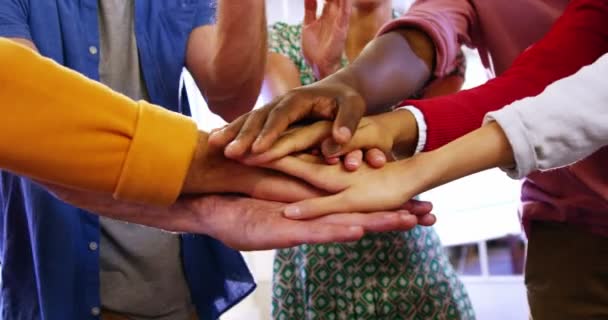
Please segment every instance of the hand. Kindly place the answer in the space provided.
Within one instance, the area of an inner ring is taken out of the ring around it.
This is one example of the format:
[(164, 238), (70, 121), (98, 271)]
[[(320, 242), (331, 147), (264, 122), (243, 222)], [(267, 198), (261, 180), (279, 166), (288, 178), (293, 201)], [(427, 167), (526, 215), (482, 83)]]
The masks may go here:
[[(418, 217), (403, 210), (395, 212), (377, 212), (370, 215), (354, 213), (335, 214), (320, 218), (303, 221), (294, 220), (286, 218), (283, 213), (285, 205), (281, 203), (271, 202), (245, 198), (215, 197), (214, 209), (208, 209), (209, 203), (193, 203), (195, 212), (201, 213), (201, 219), (208, 228), (207, 234), (220, 240), (230, 247), (240, 250), (255, 250), (291, 247), (305, 243), (348, 242), (360, 239), (365, 232), (403, 231), (410, 230), (418, 223), (433, 224), (436, 220), (429, 214)], [(421, 212), (429, 212), (431, 208), (427, 205)]]
[(317, 79), (322, 79), (340, 69), (343, 54), (348, 33), (349, 23), (352, 7), (352, 0), (326, 0), (323, 9), (321, 16), (317, 18), (317, 0), (305, 0), (305, 14), (301, 40), (303, 56), (308, 64), (313, 70)]
[(298, 157), (288, 156), (267, 164), (267, 166), (294, 176), (304, 179), (316, 187), (334, 194), (330, 196), (306, 200), (288, 206), (285, 211), (287, 217), (297, 219), (307, 219), (321, 216), (337, 212), (370, 212), (397, 209), (404, 203), (431, 186), (436, 176), (435, 168), (442, 164), (427, 160), (424, 153), (408, 159), (389, 163), (381, 169), (374, 169), (364, 164), (357, 172), (346, 172), (341, 165), (328, 165), (320, 162), (318, 158), (307, 155), (302, 155)]
[[(411, 112), (404, 110), (401, 110), (362, 118), (355, 134), (351, 141), (344, 145), (336, 144), (331, 137), (331, 121), (320, 121), (308, 126), (293, 128), (283, 134), (270, 150), (263, 153), (244, 157), (243, 162), (249, 165), (261, 165), (288, 155), (316, 147), (320, 147), (323, 154), (331, 165), (337, 162), (332, 160), (345, 155), (344, 165), (347, 170), (353, 171), (361, 167), (364, 150), (367, 164), (376, 168), (383, 167), (387, 159), (392, 159), (392, 154), (412, 154), (415, 145), (411, 138), (411, 131), (418, 132)], [(406, 125), (412, 121), (415, 125)]]
[[(228, 196), (210, 196), (188, 199), (181, 199), (169, 208), (164, 208), (118, 201), (105, 194), (69, 189), (58, 186), (46, 185), (47, 189), (60, 199), (82, 208), (110, 218), (157, 228), (169, 231), (205, 234), (213, 237), (238, 250), (260, 250), (289, 247), (305, 243), (316, 243), (358, 240), (366, 232), (376, 232), (408, 230), (417, 224), (434, 224), (434, 217), (425, 214), (432, 210), (429, 204), (422, 203), (412, 204), (395, 212), (379, 212), (372, 214), (339, 214), (307, 221), (297, 221), (285, 218), (282, 213), (285, 204), (247, 198)], [(410, 210), (419, 216), (408, 213), (406, 209)]]
[(222, 147), (226, 146), (224, 153), (227, 158), (238, 159), (242, 157), (248, 152), (259, 153), (267, 151), (285, 130), (292, 124), (304, 119), (313, 120), (334, 120), (332, 127), (332, 136), (336, 142), (342, 144), (349, 141), (357, 128), (358, 124), (366, 109), (365, 101), (354, 87), (344, 82), (336, 81), (331, 77), (310, 85), (294, 89), (264, 106), (240, 117), (235, 121), (223, 128), (212, 133), (209, 139), (211, 145)]
[(322, 195), (323, 193), (300, 180), (269, 169), (247, 166), (233, 160), (224, 157), (220, 148), (206, 145), (207, 140), (206, 135), (202, 133), (198, 148), (191, 163), (183, 189), (182, 194), (239, 193), (260, 199), (284, 202), (292, 202)]

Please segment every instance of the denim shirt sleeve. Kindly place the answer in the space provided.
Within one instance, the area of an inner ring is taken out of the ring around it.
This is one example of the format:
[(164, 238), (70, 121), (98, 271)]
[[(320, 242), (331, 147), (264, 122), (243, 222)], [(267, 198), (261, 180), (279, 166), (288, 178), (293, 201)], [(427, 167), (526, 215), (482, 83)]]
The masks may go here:
[(0, 3), (0, 36), (3, 37), (22, 38), (31, 40), (31, 36), (30, 29), (28, 24), (29, 0), (2, 0)]
[(216, 16), (217, 0), (200, 0), (197, 7), (193, 27), (193, 29), (197, 27), (206, 25), (215, 24), (216, 20)]

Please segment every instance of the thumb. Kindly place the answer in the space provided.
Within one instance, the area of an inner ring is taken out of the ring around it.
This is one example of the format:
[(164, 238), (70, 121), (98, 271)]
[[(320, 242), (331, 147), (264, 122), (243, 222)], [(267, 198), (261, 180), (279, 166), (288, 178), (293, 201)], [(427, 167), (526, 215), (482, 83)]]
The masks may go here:
[(338, 108), (336, 118), (334, 122), (332, 134), (337, 143), (344, 144), (350, 141), (350, 140), (354, 135), (359, 123), (365, 112), (365, 102), (361, 96), (357, 94), (349, 94), (348, 96), (337, 98), (335, 102)]
[(295, 203), (287, 205), (284, 210), (285, 217), (292, 219), (304, 220), (321, 217), (334, 213), (345, 212), (353, 212), (353, 211), (349, 203), (345, 201), (343, 193), (333, 195), (305, 200)]
[(378, 137), (375, 135), (373, 130), (366, 130), (366, 128), (361, 128), (351, 140), (344, 144), (340, 144), (331, 138), (326, 138), (321, 144), (321, 150), (323, 155), (327, 158), (339, 157), (356, 150), (366, 150), (380, 147)]

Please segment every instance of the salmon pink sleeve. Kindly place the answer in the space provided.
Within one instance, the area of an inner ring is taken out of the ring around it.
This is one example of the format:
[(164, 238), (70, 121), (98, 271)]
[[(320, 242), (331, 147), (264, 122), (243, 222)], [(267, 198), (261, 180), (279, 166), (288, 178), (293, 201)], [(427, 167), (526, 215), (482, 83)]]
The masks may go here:
[(457, 57), (460, 53), (461, 45), (464, 44), (471, 46), (478, 23), (478, 19), (475, 10), (469, 1), (439, 0), (417, 0), (403, 16), (390, 22), (380, 30), (379, 35), (398, 29), (407, 28), (413, 28), (418, 29), (424, 32), (431, 38), (434, 43), (436, 52), (436, 57), (434, 73), (435, 77), (444, 77), (457, 67), (458, 61)]
[(573, 0), (562, 15), (543, 39), (520, 55), (509, 69), (500, 76), (478, 87), (447, 96), (424, 100), (406, 100), (402, 105), (416, 107), (423, 113), (427, 129), (427, 139), (424, 147), (426, 151), (435, 149), (480, 127), (486, 113), (499, 109), (519, 99), (540, 94), (548, 85), (555, 81), (573, 74), (582, 67), (592, 63), (608, 51), (608, 29), (605, 24), (608, 19), (608, 2), (603, 0)]

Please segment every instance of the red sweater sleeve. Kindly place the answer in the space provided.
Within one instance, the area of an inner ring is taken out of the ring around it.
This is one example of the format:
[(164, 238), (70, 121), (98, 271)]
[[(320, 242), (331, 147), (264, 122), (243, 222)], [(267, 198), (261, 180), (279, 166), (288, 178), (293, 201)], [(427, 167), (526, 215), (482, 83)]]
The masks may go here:
[(520, 55), (514, 62), (511, 68), (498, 77), (478, 87), (447, 96), (423, 100), (407, 100), (401, 105), (412, 105), (420, 109), (424, 116), (428, 130), (425, 151), (436, 149), (480, 127), (486, 113), (499, 109), (517, 100), (540, 94), (546, 86), (555, 81), (573, 74), (582, 67), (592, 63), (608, 50), (608, 0), (573, 0), (544, 38)]

